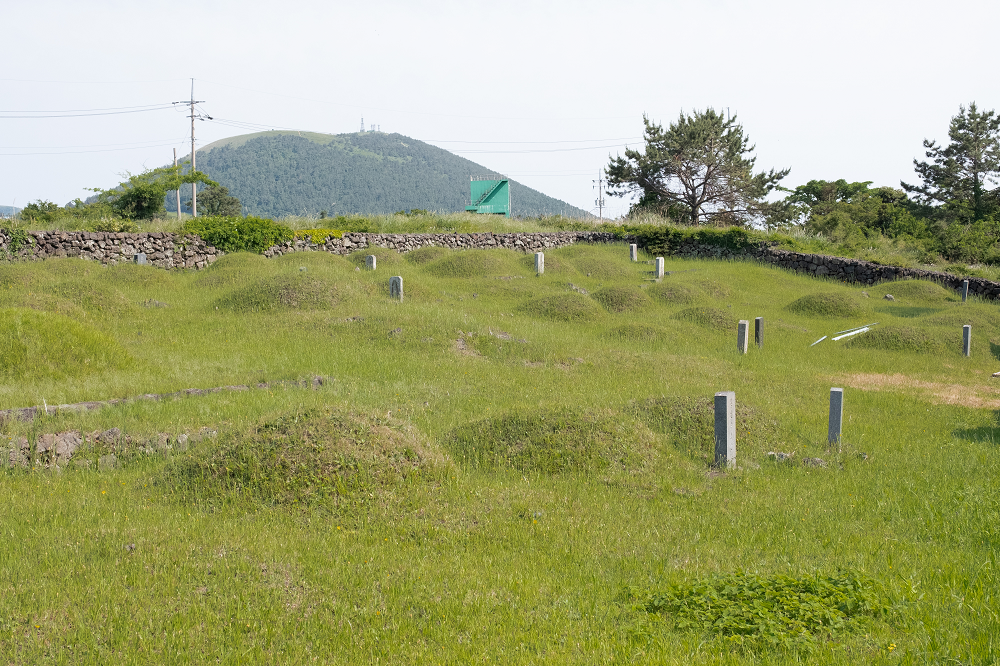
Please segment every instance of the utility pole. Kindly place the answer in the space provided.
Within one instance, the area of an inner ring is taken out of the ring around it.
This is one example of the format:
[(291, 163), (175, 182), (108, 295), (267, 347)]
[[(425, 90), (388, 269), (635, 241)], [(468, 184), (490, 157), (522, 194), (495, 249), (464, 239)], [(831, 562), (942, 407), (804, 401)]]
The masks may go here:
[(602, 223), (603, 221), (603, 207), (605, 206), (605, 202), (603, 194), (603, 184), (607, 181), (603, 177), (602, 172), (599, 172), (599, 178), (593, 181), (598, 192), (598, 197), (595, 202), (595, 203), (599, 210), (599, 218)]
[[(177, 218), (179, 222), (181, 219), (181, 203), (180, 188), (180, 184), (178, 184), (178, 188), (176, 191), (176, 208)], [(177, 151), (175, 147), (173, 150), (173, 162), (175, 170), (178, 165), (177, 160)]]
[[(194, 78), (191, 78), (191, 96), (190, 100), (178, 102), (173, 102), (173, 104), (186, 104), (190, 106), (191, 132), (191, 168), (192, 172), (196, 171), (195, 127), (195, 120), (212, 120), (211, 116), (199, 114), (195, 114), (195, 104), (204, 102), (204, 100), (194, 100)], [(192, 216), (197, 217), (197, 183), (192, 182)], [(178, 215), (180, 215), (180, 209), (178, 205)], [(178, 189), (178, 202), (180, 196)]]

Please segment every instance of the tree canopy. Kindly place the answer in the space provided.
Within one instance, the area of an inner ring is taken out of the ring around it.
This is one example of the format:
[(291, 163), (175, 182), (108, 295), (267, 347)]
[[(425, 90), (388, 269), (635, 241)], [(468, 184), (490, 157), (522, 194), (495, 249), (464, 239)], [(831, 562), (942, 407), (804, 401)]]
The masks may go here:
[(982, 219), (997, 212), (1000, 205), (996, 190), (988, 190), (988, 184), (996, 184), (1000, 171), (1000, 119), (993, 110), (981, 113), (973, 101), (968, 108), (960, 106), (959, 114), (951, 119), (948, 135), (951, 142), (946, 146), (940, 146), (936, 142), (925, 139), (923, 143), (928, 161), (914, 161), (915, 170), (923, 182), (919, 186), (901, 182), (902, 189), (913, 195), (917, 202), (932, 208), (948, 221), (968, 222)]
[[(209, 216), (236, 217), (242, 215), (242, 204), (238, 198), (230, 195), (228, 187), (223, 186), (214, 186), (202, 191), (199, 195), (198, 202), (199, 213)], [(190, 208), (193, 202), (189, 200), (184, 204)]]
[(633, 207), (651, 209), (686, 224), (732, 224), (745, 226), (754, 220), (781, 213), (787, 205), (783, 202), (767, 203), (765, 198), (791, 170), (787, 169), (754, 173), (755, 162), (754, 149), (735, 116), (722, 115), (710, 108), (690, 115), (683, 114), (666, 129), (643, 116), (645, 150), (626, 149), (625, 155), (612, 158), (607, 169), (610, 196), (621, 196), (641, 192), (639, 202)]
[(126, 219), (151, 219), (165, 211), (164, 200), (167, 192), (177, 190), (184, 183), (203, 183), (212, 187), (218, 187), (217, 183), (201, 171), (191, 171), (185, 174), (181, 173), (182, 165), (152, 169), (136, 175), (129, 174), (127, 179), (114, 188), (106, 190), (98, 188), (91, 188), (97, 195), (97, 203), (107, 204), (116, 215)]

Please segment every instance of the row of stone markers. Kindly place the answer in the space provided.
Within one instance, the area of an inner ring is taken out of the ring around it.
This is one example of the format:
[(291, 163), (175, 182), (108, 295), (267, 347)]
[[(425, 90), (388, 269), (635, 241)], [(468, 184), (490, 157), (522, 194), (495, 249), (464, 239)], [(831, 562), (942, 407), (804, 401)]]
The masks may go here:
[[(403, 280), (402, 276), (391, 276), (389, 284), (390, 298), (403, 301)], [(366, 255), (365, 260), (366, 270), (375, 271), (377, 267), (377, 257), (374, 255)]]
[[(734, 467), (736, 457), (736, 425), (735, 392), (731, 391), (715, 393), (714, 400), (714, 424), (715, 446), (714, 464), (718, 467)], [(837, 445), (840, 451), (843, 416), (843, 388), (834, 387), (830, 391), (830, 396), (828, 430), (828, 445)]]
[[(738, 322), (737, 339), (737, 349), (740, 354), (744, 354), (748, 353), (749, 345), (749, 320), (741, 320)], [(763, 317), (756, 317), (754, 323), (755, 339), (755, 343), (759, 349), (763, 349), (764, 323)]]

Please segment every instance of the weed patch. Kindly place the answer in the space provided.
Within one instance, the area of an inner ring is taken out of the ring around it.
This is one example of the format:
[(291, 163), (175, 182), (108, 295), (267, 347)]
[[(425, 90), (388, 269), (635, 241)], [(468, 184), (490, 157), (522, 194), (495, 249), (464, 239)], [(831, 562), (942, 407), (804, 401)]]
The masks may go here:
[(651, 303), (648, 296), (636, 287), (622, 285), (604, 288), (593, 293), (591, 297), (609, 311), (615, 313), (629, 312), (641, 309)]
[(809, 317), (822, 318), (848, 318), (858, 316), (863, 313), (864, 309), (853, 296), (836, 293), (824, 293), (804, 296), (789, 304), (786, 308), (791, 312)]
[(622, 419), (620, 415), (587, 413), (566, 409), (519, 411), (470, 423), (453, 431), (446, 440), (454, 458), (473, 468), (509, 468), (524, 472), (533, 471), (551, 474), (570, 472), (592, 472), (630, 470), (642, 467), (650, 439), (647, 432), (632, 420)]
[(718, 330), (727, 330), (732, 329), (736, 326), (737, 320), (729, 313), (720, 309), (708, 307), (695, 307), (682, 310), (674, 314), (672, 318), (681, 321), (690, 322), (702, 327)]
[(823, 641), (842, 633), (859, 631), (870, 621), (889, 618), (893, 608), (885, 588), (876, 581), (861, 574), (849, 573), (795, 577), (780, 574), (764, 575), (739, 573), (712, 576), (685, 583), (672, 585), (667, 590), (649, 595), (644, 604), (645, 611), (667, 615), (676, 630), (713, 634), (725, 638), (726, 642), (749, 651), (786, 650), (811, 652)]

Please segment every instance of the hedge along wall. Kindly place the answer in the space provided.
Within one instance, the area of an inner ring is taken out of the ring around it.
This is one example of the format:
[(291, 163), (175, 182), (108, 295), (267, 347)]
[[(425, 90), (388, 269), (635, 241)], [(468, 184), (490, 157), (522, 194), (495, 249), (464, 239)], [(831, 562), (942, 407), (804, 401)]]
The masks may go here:
[[(125, 233), (28, 231), (30, 242), (19, 248), (11, 248), (11, 239), (0, 231), (0, 252), (6, 259), (35, 260), (66, 256), (94, 260), (107, 265), (133, 261), (134, 254), (145, 253), (148, 263), (157, 267), (202, 269), (223, 254), (197, 236), (166, 233)], [(965, 278), (945, 273), (881, 265), (861, 260), (795, 252), (781, 249), (768, 242), (744, 243), (735, 246), (717, 245), (695, 238), (679, 239), (668, 244), (656, 243), (651, 249), (664, 255), (706, 259), (753, 260), (798, 272), (866, 285), (901, 279), (928, 279), (957, 290), (965, 279), (969, 279), (969, 293), (992, 299), (1000, 298), (1000, 283), (980, 278)], [(644, 239), (602, 231), (575, 231), (571, 232), (448, 234), (391, 234), (345, 233), (340, 237), (330, 236), (318, 243), (309, 238), (298, 238), (270, 248), (263, 253), (268, 257), (303, 251), (323, 251), (343, 255), (373, 246), (393, 249), (402, 253), (430, 245), (461, 249), (483, 249), (504, 248), (527, 252), (536, 252), (582, 242), (594, 243), (636, 242), (642, 245)]]

